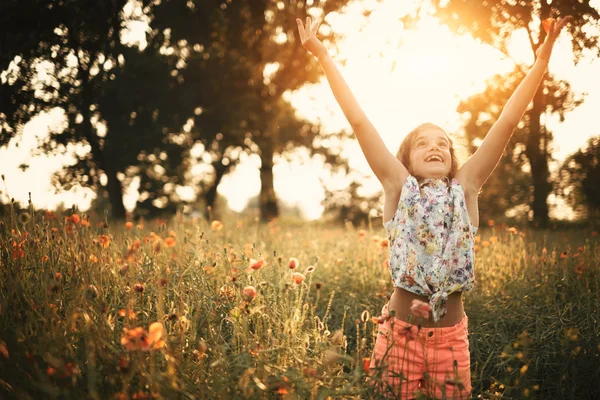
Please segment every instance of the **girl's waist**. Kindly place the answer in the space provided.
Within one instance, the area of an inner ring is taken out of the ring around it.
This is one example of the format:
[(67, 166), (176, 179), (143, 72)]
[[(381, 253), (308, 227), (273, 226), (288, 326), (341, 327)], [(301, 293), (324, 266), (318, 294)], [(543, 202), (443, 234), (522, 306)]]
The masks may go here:
[[(431, 314), (429, 320), (420, 319), (416, 322), (413, 316), (412, 323), (418, 324), (424, 327), (443, 327), (452, 326), (461, 321), (464, 316), (464, 310), (462, 298), (462, 292), (454, 292), (448, 295), (446, 306), (447, 314), (435, 323)], [(408, 318), (411, 313), (410, 309), (412, 304), (413, 300), (419, 300), (428, 303), (429, 297), (416, 294), (399, 287), (395, 287), (394, 292), (389, 300), (388, 309), (390, 313), (395, 312), (394, 317), (408, 323)]]

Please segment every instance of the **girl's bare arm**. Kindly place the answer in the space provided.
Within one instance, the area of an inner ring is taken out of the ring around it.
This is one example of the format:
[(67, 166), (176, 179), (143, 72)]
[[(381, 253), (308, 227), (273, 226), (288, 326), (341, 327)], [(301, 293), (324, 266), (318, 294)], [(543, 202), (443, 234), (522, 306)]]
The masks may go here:
[(462, 176), (462, 181), (467, 183), (473, 191), (478, 192), (493, 171), (499, 160), (516, 127), (534, 96), (544, 76), (555, 40), (563, 26), (570, 21), (572, 17), (568, 17), (552, 22), (545, 41), (537, 52), (538, 56), (533, 66), (507, 102), (500, 116), (485, 137), (481, 145), (477, 150), (460, 169), (456, 176)]
[(324, 45), (316, 37), (318, 25), (312, 25), (309, 16), (304, 27), (300, 19), (297, 20), (299, 31), (303, 46), (319, 60), (334, 95), (343, 112), (350, 124), (357, 138), (361, 148), (372, 170), (385, 189), (401, 187), (408, 174), (407, 168), (388, 150), (376, 129), (363, 111)]

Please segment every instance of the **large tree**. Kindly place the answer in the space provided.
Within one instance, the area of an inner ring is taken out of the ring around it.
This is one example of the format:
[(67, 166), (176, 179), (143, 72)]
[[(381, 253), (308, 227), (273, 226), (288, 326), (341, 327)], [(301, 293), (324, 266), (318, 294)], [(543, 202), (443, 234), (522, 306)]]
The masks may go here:
[[(526, 215), (530, 213), (533, 200), (532, 176), (527, 161), (525, 145), (531, 128), (531, 115), (526, 115), (518, 125), (510, 141), (504, 151), (504, 156), (486, 183), (479, 199), (480, 216), (482, 221), (504, 217), (506, 211), (511, 210), (517, 215)], [(524, 79), (525, 73), (518, 65), (511, 73), (496, 75), (489, 79), (485, 90), (461, 101), (457, 109), (464, 119), (463, 131), (468, 153), (473, 154), (477, 148), (476, 143), (483, 139), (499, 116), (504, 106), (520, 82)], [(561, 121), (565, 119), (565, 114), (579, 105), (582, 100), (575, 97), (567, 81), (557, 79), (550, 75), (546, 81), (545, 98), (545, 111), (558, 114)], [(552, 138), (552, 133), (545, 128), (544, 136), (549, 142)], [(548, 149), (549, 144), (542, 146)], [(548, 180), (548, 186), (553, 184)]]
[[(531, 48), (534, 55), (543, 42), (546, 34), (542, 25), (543, 20), (550, 17), (572, 15), (574, 18), (567, 28), (570, 34), (573, 47), (573, 57), (576, 63), (583, 56), (584, 50), (589, 49), (600, 55), (598, 29), (588, 29), (593, 25), (598, 26), (600, 15), (590, 0), (564, 0), (560, 1), (544, 0), (518, 0), (510, 2), (502, 0), (432, 0), (436, 16), (454, 32), (460, 34), (470, 34), (475, 38), (506, 53), (507, 44), (513, 32), (519, 29), (525, 29), (528, 35)], [(549, 177), (548, 161), (551, 138), (540, 117), (547, 111), (547, 77), (540, 86), (534, 97), (532, 106), (527, 111), (528, 126), (524, 141), (525, 149), (524, 153), (530, 165), (533, 187), (533, 199), (531, 205), (534, 221), (539, 224), (545, 224), (548, 220), (548, 209), (547, 198), (552, 188), (548, 183)]]
[(5, 58), (13, 60), (7, 70), (7, 79), (2, 81), (3, 98), (0, 111), (3, 145), (20, 132), (21, 128), (37, 113), (56, 108), (64, 110), (66, 123), (62, 129), (50, 132), (39, 148), (49, 155), (66, 152), (70, 145), (88, 145), (88, 152), (76, 152), (76, 164), (67, 167), (59, 173), (56, 182), (59, 186), (77, 183), (95, 188), (98, 195), (108, 194), (112, 217), (124, 219), (123, 184), (119, 176), (123, 176), (129, 166), (138, 164), (141, 152), (151, 153), (161, 147), (169, 147), (165, 127), (177, 124), (178, 118), (176, 102), (167, 95), (176, 82), (169, 81), (172, 58), (149, 52), (141, 53), (135, 48), (124, 46), (122, 36), (132, 15), (125, 12), (126, 0), (113, 0), (94, 4), (69, 0), (56, 2), (48, 1), (36, 1), (35, 10), (31, 10), (31, 4), (11, 2), (9, 18), (25, 17), (28, 11), (33, 11), (30, 18), (42, 27), (31, 24), (30, 41), (24, 40), (7, 48)]
[[(320, 133), (319, 129), (312, 129), (306, 121), (294, 126), (289, 105), (284, 99), (284, 93), (295, 90), (307, 82), (316, 82), (320, 75), (319, 66), (303, 49), (296, 31), (295, 18), (309, 12), (324, 16), (343, 7), (349, 0), (316, 1), (309, 6), (306, 2), (265, 0), (226, 2), (214, 0), (193, 1), (165, 0), (153, 9), (151, 26), (154, 46), (171, 46), (183, 59), (178, 74), (186, 84), (190, 103), (202, 108), (202, 112), (195, 115), (192, 130), (192, 140), (201, 142), (206, 149), (210, 149), (217, 154), (225, 154), (229, 148), (237, 146), (244, 151), (256, 152), (261, 158), (260, 176), (261, 180), (260, 209), (263, 221), (279, 215), (273, 184), (273, 159), (292, 143), (311, 147), (312, 138)], [(219, 180), (237, 161), (228, 159), (225, 166), (217, 158), (213, 164), (214, 177), (207, 193), (212, 193), (208, 201), (213, 198)], [(212, 79), (201, 92), (197, 85), (208, 75)], [(333, 33), (327, 37), (332, 41)]]

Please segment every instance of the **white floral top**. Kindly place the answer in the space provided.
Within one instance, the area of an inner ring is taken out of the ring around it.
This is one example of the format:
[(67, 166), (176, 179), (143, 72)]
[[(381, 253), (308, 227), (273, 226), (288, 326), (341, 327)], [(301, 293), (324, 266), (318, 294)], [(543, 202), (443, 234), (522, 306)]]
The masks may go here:
[(428, 178), (419, 183), (414, 176), (409, 176), (405, 181), (396, 213), (391, 220), (384, 223), (384, 227), (388, 236), (390, 257), (389, 267), (394, 285), (419, 295), (428, 296), (435, 323), (447, 313), (446, 305), (448, 294), (459, 291), (470, 291), (474, 283), (474, 237), (478, 228), (471, 225), (466, 206), (464, 190), (457, 180), (446, 178), (434, 179)]

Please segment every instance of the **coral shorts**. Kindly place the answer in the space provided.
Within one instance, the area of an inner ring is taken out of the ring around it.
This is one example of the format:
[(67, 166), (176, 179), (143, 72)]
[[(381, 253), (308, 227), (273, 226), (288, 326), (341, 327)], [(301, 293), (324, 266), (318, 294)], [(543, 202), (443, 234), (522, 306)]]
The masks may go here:
[[(426, 328), (411, 324), (394, 317), (379, 325), (378, 333), (369, 368), (369, 380), (378, 397), (386, 397), (404, 399), (415, 399), (419, 393), (441, 399), (471, 399), (470, 359), (468, 335), (468, 320), (466, 313), (461, 321), (451, 327)], [(387, 315), (387, 303), (382, 310), (382, 315)]]

